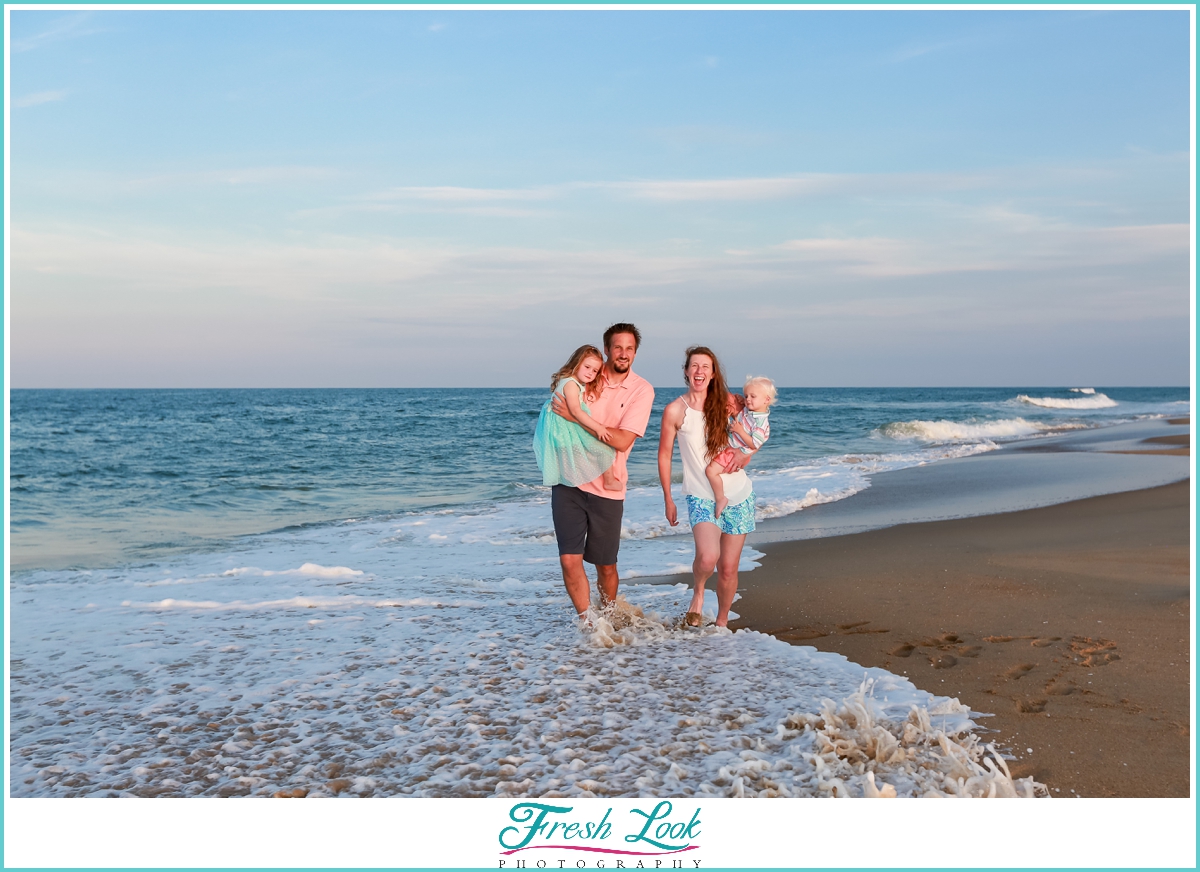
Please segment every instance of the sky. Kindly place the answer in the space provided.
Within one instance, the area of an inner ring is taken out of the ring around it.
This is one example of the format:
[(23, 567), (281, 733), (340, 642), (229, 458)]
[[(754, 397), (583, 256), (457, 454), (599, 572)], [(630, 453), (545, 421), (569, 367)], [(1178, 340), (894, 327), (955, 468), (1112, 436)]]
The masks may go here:
[(450, 10), (12, 11), (10, 22), (10, 371), (12, 387), (540, 387), (580, 343), (597, 343), (610, 322), (635, 321), (644, 336), (635, 369), (657, 385), (678, 385), (686, 346), (710, 345), (731, 374), (767, 374), (783, 386), (1057, 386), (1190, 384), (1190, 25), (1187, 11), (813, 11), (474, 11)]

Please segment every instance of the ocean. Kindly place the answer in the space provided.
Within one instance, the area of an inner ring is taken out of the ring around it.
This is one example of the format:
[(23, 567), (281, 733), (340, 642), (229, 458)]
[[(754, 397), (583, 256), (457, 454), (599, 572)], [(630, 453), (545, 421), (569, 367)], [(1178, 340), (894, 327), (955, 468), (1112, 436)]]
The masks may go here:
[[(534, 389), (261, 390), (13, 390), (10, 397), (10, 487), (11, 791), (14, 796), (308, 795), (411, 796), (797, 795), (1037, 792), (1007, 777), (966, 706), (915, 688), (906, 678), (752, 632), (675, 630), (688, 594), (681, 585), (622, 584), (622, 593), (644, 616), (587, 635), (577, 630), (559, 575), (548, 501), (530, 449), (533, 424), (548, 392)], [(772, 413), (772, 437), (750, 466), (762, 519), (791, 515), (815, 504), (854, 499), (878, 474), (991, 451), (1009, 442), (1190, 411), (1188, 388), (1088, 388), (782, 389)], [(671, 529), (663, 517), (655, 462), (660, 411), (682, 389), (659, 389), (650, 427), (633, 451), (619, 567), (625, 580), (685, 571), (693, 551), (686, 523)], [(835, 751), (841, 742), (894, 750), (869, 772)], [(761, 554), (747, 547), (741, 569), (751, 572)]]

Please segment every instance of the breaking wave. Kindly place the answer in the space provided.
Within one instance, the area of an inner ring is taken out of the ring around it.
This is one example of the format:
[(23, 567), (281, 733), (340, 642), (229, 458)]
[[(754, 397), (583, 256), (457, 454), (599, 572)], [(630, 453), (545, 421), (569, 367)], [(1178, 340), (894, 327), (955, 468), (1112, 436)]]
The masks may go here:
[(1022, 418), (988, 421), (973, 421), (960, 422), (948, 420), (918, 420), (888, 423), (877, 431), (881, 436), (899, 440), (918, 440), (932, 443), (981, 442), (996, 439), (1010, 439), (1035, 435), (1057, 427), (1047, 424), (1032, 422)]
[(1102, 393), (1095, 393), (1093, 389), (1079, 389), (1079, 392), (1088, 395), (1077, 398), (1061, 398), (1049, 397), (1035, 398), (1022, 394), (1017, 396), (1017, 401), (1044, 408), (1081, 410), (1117, 407), (1118, 403)]

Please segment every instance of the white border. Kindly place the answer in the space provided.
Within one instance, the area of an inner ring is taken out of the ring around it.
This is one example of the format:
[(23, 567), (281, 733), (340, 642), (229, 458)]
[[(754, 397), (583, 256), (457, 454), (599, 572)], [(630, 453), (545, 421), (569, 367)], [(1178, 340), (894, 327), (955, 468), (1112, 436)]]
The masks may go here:
[[(498, 868), (497, 835), (514, 800), (319, 800), (288, 804), (259, 800), (109, 800), (9, 799), (9, 707), (5, 705), (4, 865), (28, 867), (386, 867), (409, 866)], [(705, 869), (720, 867), (1106, 867), (1196, 867), (1196, 746), (1193, 732), (1190, 799), (1096, 800), (990, 804), (984, 817), (976, 803), (855, 802), (849, 811), (842, 803), (818, 800), (738, 801), (734, 800), (674, 801), (701, 807), (706, 825), (701, 850), (685, 856), (684, 869), (698, 858)], [(1194, 411), (1196, 376), (1196, 174), (1195, 151), (1196, 8), (1194, 4), (913, 5), (689, 4), (685, 5), (389, 4), (385, 5), (13, 4), (4, 8), (5, 119), (4, 428), (5, 518), (10, 518), (9, 459), (11, 364), (11, 202), (11, 82), (10, 11), (21, 11), (390, 11), (958, 11), (1119, 11), (1190, 10), (1191, 58), (1191, 398)], [(1191, 630), (1191, 707), (1196, 711), (1196, 431), (1192, 428)], [(9, 528), (4, 524), (5, 701), (10, 691), (8, 663), (10, 652)], [(569, 800), (579, 810), (626, 809), (645, 800)], [(525, 867), (537, 868), (531, 855)]]

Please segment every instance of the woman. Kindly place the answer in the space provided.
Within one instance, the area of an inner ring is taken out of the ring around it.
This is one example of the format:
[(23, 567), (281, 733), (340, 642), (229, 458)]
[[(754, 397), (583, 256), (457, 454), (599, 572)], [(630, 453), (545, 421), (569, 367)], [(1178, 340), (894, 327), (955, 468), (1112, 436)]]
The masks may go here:
[(684, 365), (687, 393), (668, 404), (663, 414), (658, 460), (659, 474), (664, 496), (666, 517), (671, 526), (677, 526), (677, 510), (671, 494), (671, 473), (673, 444), (678, 436), (683, 469), (683, 488), (695, 544), (693, 597), (685, 621), (690, 626), (701, 626), (705, 584), (715, 568), (718, 574), (717, 587), (718, 610), (715, 624), (725, 628), (738, 582), (737, 571), (746, 535), (755, 529), (754, 512), (755, 498), (749, 478), (741, 468), (750, 458), (737, 452), (723, 481), (729, 504), (719, 518), (714, 517), (715, 497), (705, 475), (705, 466), (728, 445), (727, 425), (730, 399), (719, 363), (711, 350), (701, 345), (687, 349)]

